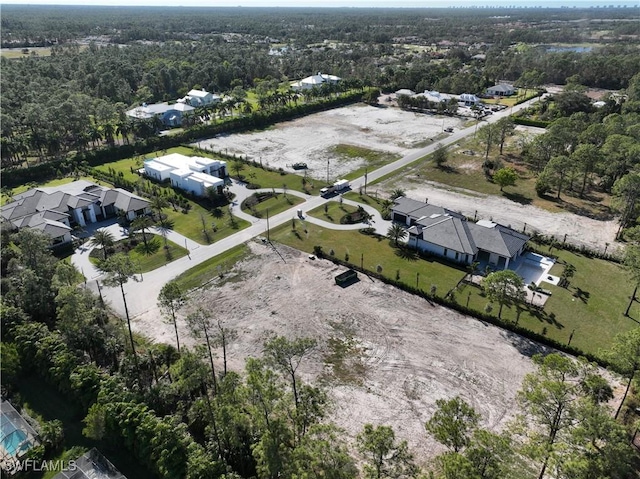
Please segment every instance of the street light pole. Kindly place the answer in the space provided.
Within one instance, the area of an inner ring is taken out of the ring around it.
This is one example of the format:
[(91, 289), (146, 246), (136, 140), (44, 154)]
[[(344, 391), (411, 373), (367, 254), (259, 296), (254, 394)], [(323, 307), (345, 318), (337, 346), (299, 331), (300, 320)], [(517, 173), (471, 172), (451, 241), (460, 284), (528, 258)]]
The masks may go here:
[(270, 241), (270, 237), (269, 220), (269, 216), (268, 207), (266, 210), (267, 232), (267, 241), (271, 242)]

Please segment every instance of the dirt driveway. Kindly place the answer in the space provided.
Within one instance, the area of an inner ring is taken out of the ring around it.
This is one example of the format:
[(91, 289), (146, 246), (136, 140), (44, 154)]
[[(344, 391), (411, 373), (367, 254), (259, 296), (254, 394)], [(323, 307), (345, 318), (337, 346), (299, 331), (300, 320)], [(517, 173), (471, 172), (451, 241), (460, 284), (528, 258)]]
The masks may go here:
[[(202, 306), (238, 332), (238, 339), (231, 345), (229, 367), (241, 371), (247, 356), (261, 357), (263, 343), (271, 334), (316, 338), (320, 345), (314, 355), (302, 365), (301, 374), (308, 381), (320, 380), (326, 384), (332, 401), (330, 419), (345, 429), (352, 440), (367, 422), (392, 425), (398, 436), (409, 441), (412, 450), (422, 461), (443, 450), (425, 434), (424, 424), (435, 410), (435, 400), (460, 395), (482, 414), (484, 427), (494, 430), (502, 428), (512, 413), (515, 395), (525, 374), (533, 370), (530, 356), (539, 346), (512, 334), (438, 306), (361, 275), (360, 281), (344, 289), (336, 285), (333, 278), (342, 270), (326, 260), (311, 260), (301, 252), (279, 245), (278, 249), (285, 259), (286, 265), (271, 249), (252, 241), (253, 255), (241, 263), (225, 282), (194, 296), (182, 312), (185, 316), (191, 307)], [(135, 328), (159, 340), (173, 342), (172, 327), (159, 321), (157, 312), (151, 311), (135, 320)], [(191, 343), (182, 323), (182, 337), (186, 344)]]

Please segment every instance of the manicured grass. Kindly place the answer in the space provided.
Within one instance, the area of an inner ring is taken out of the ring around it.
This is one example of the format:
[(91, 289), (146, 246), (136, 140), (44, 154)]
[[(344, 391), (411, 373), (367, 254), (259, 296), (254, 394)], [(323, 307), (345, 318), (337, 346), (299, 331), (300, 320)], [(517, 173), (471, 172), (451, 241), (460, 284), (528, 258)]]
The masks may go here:
[[(341, 204), (336, 201), (330, 201), (321, 206), (316, 208), (308, 212), (309, 215), (334, 224), (340, 224), (340, 219), (345, 215), (354, 213), (359, 210), (357, 207), (346, 204)], [(325, 204), (327, 209), (325, 213)]]
[(289, 209), (305, 201), (301, 198), (293, 195), (284, 195), (282, 192), (272, 197), (255, 205), (253, 209), (249, 209), (246, 205), (247, 199), (242, 203), (241, 207), (244, 212), (260, 218), (266, 217), (267, 213), (272, 216)]
[[(365, 204), (374, 208), (382, 214), (382, 200), (385, 199), (381, 196), (377, 198), (369, 194), (363, 194), (361, 195), (357, 192), (350, 192), (343, 194), (344, 198), (361, 203)], [(373, 189), (368, 189), (369, 192), (374, 191)]]
[(336, 154), (339, 158), (350, 159), (361, 159), (365, 161), (365, 165), (347, 174), (344, 178), (349, 180), (357, 178), (363, 175), (367, 170), (372, 171), (384, 165), (392, 162), (400, 158), (400, 155), (373, 150), (358, 146), (346, 144), (338, 144), (332, 148), (332, 153)]
[[(195, 202), (190, 201), (191, 208), (187, 213), (183, 213), (180, 209), (176, 210), (172, 208), (164, 208), (163, 213), (167, 215), (167, 221), (171, 229), (186, 237), (200, 244), (208, 244), (226, 237), (248, 227), (251, 223), (239, 218), (235, 218), (235, 226), (230, 223), (229, 211), (227, 206), (223, 206), (218, 208), (208, 209)], [(202, 219), (204, 219), (207, 230), (207, 234), (203, 233)]]
[(202, 286), (206, 284), (214, 278), (227, 271), (237, 262), (247, 257), (251, 253), (246, 244), (240, 244), (230, 249), (223, 253), (195, 266), (181, 274), (174, 280), (184, 292)]
[[(164, 239), (157, 235), (146, 233), (148, 247), (146, 250), (140, 232), (137, 246), (127, 252), (128, 255), (135, 266), (137, 273), (145, 273), (156, 269), (168, 263), (188, 254), (188, 250), (181, 246), (177, 245), (173, 242), (168, 240), (167, 243), (168, 248), (164, 249)], [(94, 264), (98, 265), (103, 258), (102, 250), (94, 249), (90, 256), (90, 261)], [(116, 243), (116, 249), (118, 243), (129, 242), (127, 238)]]
[[(246, 182), (254, 185), (258, 188), (283, 188), (285, 185), (287, 189), (299, 191), (310, 195), (319, 194), (320, 189), (325, 186), (324, 182), (309, 177), (305, 178), (301, 175), (267, 170), (260, 167), (249, 164), (243, 163), (243, 168), (240, 172), (241, 179)], [(237, 178), (237, 174), (233, 166), (233, 161), (227, 164), (227, 170)]]
[(23, 58), (27, 58), (33, 56), (46, 57), (51, 55), (51, 47), (29, 47), (27, 53), (22, 53), (22, 49), (10, 49), (12, 50), (4, 49), (1, 50), (1, 56), (10, 59)]
[(119, 469), (121, 473), (130, 478), (143, 478), (152, 479), (157, 477), (144, 467), (120, 444), (105, 440), (97, 441), (86, 438), (82, 435), (84, 413), (72, 398), (64, 396), (38, 376), (30, 375), (21, 377), (18, 383), (18, 390), (23, 401), (28, 404), (29, 408), (47, 421), (58, 419), (63, 422), (64, 432), (63, 448), (67, 449), (77, 446), (89, 449), (95, 447), (103, 454)]
[[(559, 255), (560, 260), (573, 264), (576, 268), (576, 273), (567, 289), (542, 282), (542, 288), (553, 293), (545, 305), (543, 312), (526, 309), (521, 313), (518, 324), (560, 342), (567, 343), (572, 333), (571, 345), (593, 354), (598, 354), (600, 350), (610, 348), (613, 337), (617, 334), (637, 327), (640, 320), (640, 303), (634, 303), (630, 312), (631, 319), (623, 316), (624, 312), (633, 289), (624, 271), (618, 264), (598, 259), (592, 259), (579, 254), (554, 249), (553, 254)], [(458, 303), (465, 304), (470, 293), (469, 306), (482, 312), (489, 301), (478, 287), (466, 285), (457, 294)], [(502, 314), (503, 319), (515, 321), (517, 316), (517, 309), (504, 306)], [(551, 269), (551, 274), (559, 276), (565, 267), (559, 262)], [(492, 314), (497, 316), (499, 305), (494, 303)], [(548, 252), (548, 248), (542, 248), (543, 252)]]
[(417, 274), (419, 273), (419, 286), (428, 292), (432, 285), (436, 285), (438, 294), (443, 295), (455, 286), (458, 282), (465, 275), (465, 271), (447, 265), (434, 260), (427, 260), (421, 259), (407, 251), (391, 247), (388, 239), (365, 235), (356, 230), (344, 231), (325, 229), (307, 222), (306, 226), (306, 233), (298, 228), (292, 232), (290, 224), (285, 224), (271, 231), (271, 239), (312, 254), (314, 245), (322, 246), (324, 254), (328, 255), (332, 249), (336, 257), (344, 261), (348, 253), (350, 263), (360, 266), (361, 260), (365, 269), (376, 271), (379, 264), (382, 268), (381, 274), (392, 279), (396, 279), (396, 275), (399, 270), (400, 279), (415, 287)]

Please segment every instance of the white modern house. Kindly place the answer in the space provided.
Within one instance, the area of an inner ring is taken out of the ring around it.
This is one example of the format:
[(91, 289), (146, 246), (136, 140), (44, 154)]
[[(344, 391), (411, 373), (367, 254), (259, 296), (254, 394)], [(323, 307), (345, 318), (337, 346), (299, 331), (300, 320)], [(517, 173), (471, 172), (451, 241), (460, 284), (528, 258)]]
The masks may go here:
[(172, 186), (186, 191), (198, 196), (206, 196), (208, 188), (215, 188), (221, 195), (225, 183), (224, 179), (227, 177), (226, 162), (209, 158), (194, 156), (188, 156), (177, 153), (166, 155), (144, 161), (144, 174), (161, 182), (169, 180)]
[(15, 228), (27, 227), (41, 230), (50, 237), (54, 246), (70, 242), (72, 229), (77, 226), (83, 227), (90, 223), (94, 223), (115, 217), (122, 213), (129, 221), (151, 212), (149, 202), (140, 197), (120, 188), (111, 189), (83, 180), (53, 187), (41, 187), (32, 189), (13, 197), (13, 201), (3, 206), (0, 210), (2, 220), (10, 223)]
[(319, 88), (325, 83), (336, 84), (340, 82), (341, 78), (334, 75), (324, 74), (320, 73), (313, 75), (291, 83), (290, 85), (292, 89), (296, 91), (307, 90), (314, 88), (314, 87)]
[(525, 246), (530, 237), (508, 227), (486, 220), (481, 220), (475, 223), (469, 221), (461, 214), (444, 208), (404, 197), (400, 197), (394, 201), (392, 209), (392, 220), (408, 227), (408, 245), (418, 250), (464, 264), (470, 264), (476, 261), (490, 266), (495, 269), (506, 269), (523, 254)]

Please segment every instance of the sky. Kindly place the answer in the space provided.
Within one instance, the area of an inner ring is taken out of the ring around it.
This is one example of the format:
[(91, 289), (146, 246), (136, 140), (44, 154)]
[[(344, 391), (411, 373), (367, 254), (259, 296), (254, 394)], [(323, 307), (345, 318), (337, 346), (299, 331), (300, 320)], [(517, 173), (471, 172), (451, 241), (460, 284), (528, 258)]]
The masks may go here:
[(0, 0), (0, 4), (77, 5), (142, 6), (161, 6), (184, 7), (193, 6), (204, 7), (208, 6), (229, 7), (243, 6), (248, 7), (357, 7), (361, 8), (370, 7), (390, 7), (405, 8), (412, 7), (437, 8), (454, 6), (459, 7), (484, 6), (508, 6), (529, 7), (536, 6), (557, 8), (561, 6), (572, 7), (586, 7), (612, 5), (638, 6), (638, 0), (10, 0), (6, 1)]

